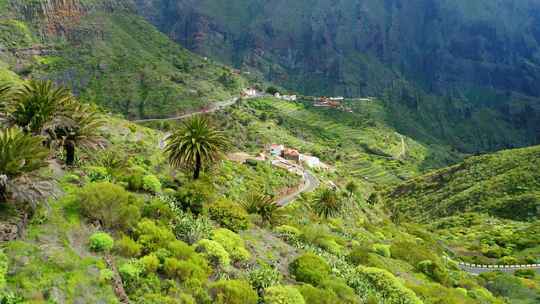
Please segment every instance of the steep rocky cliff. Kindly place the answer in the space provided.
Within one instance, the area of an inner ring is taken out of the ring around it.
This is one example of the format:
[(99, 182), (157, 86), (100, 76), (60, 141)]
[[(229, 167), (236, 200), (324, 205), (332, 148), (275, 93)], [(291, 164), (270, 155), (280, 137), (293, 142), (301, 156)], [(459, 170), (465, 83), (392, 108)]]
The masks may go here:
[(482, 88), (506, 91), (515, 91), (534, 96), (540, 96), (540, 30), (540, 5), (539, 1), (483, 0), (474, 1), (456, 0), (363, 0), (271, 1), (259, 0), (203, 1), (181, 0), (137, 0), (139, 11), (162, 30), (190, 49), (236, 65), (253, 67), (273, 80), (309, 93), (343, 94), (350, 95), (375, 94), (395, 78), (403, 77), (416, 83), (429, 91), (438, 93), (458, 90), (464, 93)]
[[(298, 1), (234, 0), (227, 1), (209, 0), (136, 0), (138, 11), (170, 37), (196, 52), (260, 75), (287, 88), (309, 94), (357, 96), (373, 95), (391, 97), (385, 98), (395, 115), (390, 118), (402, 131), (414, 135), (417, 125), (404, 123), (402, 112), (411, 112), (412, 121), (422, 122), (433, 131), (432, 135), (462, 147), (467, 146), (466, 152), (540, 143), (540, 2), (531, 0), (516, 1), (506, 0), (332, 0)], [(519, 135), (500, 135), (511, 129), (516, 129)]]
[(0, 10), (0, 81), (14, 79), (14, 73), (23, 78), (46, 78), (69, 87), (84, 100), (95, 102), (111, 110), (122, 113), (130, 118), (171, 116), (179, 112), (201, 107), (209, 102), (226, 99), (237, 94), (242, 86), (243, 79), (234, 74), (231, 69), (191, 53), (169, 39), (136, 13), (132, 0), (31, 0), (18, 1), (13, 0), (2, 3), (7, 9)]

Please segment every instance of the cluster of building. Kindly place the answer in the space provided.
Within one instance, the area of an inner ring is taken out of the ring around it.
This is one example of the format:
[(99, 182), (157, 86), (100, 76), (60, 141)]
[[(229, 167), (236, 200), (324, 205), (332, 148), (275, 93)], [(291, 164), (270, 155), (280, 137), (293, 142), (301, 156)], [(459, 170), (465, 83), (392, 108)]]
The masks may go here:
[(274, 95), (274, 97), (282, 100), (291, 101), (297, 101), (297, 95), (282, 95), (278, 92), (277, 91)]
[(282, 158), (286, 160), (294, 162), (298, 164), (303, 164), (310, 168), (319, 169), (328, 169), (327, 165), (321, 162), (319, 158), (310, 155), (302, 154), (296, 149), (288, 148), (281, 144), (273, 144), (269, 146), (269, 151), (270, 155), (275, 157)]
[(343, 105), (344, 97), (339, 96), (341, 97), (321, 97), (312, 104), (316, 107), (324, 107), (328, 108), (339, 109), (348, 112), (353, 112), (352, 109), (348, 108)]

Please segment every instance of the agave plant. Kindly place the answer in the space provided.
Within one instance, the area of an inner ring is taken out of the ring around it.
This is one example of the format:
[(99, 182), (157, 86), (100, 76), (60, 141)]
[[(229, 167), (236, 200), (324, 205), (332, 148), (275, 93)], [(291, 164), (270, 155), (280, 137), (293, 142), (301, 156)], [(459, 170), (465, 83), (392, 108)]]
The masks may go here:
[(7, 117), (7, 107), (11, 92), (11, 86), (7, 84), (0, 84), (0, 125), (1, 127), (4, 122)]
[(193, 169), (193, 178), (198, 179), (202, 168), (209, 165), (217, 160), (221, 154), (225, 151), (229, 143), (223, 132), (212, 127), (207, 119), (201, 116), (197, 116), (184, 123), (184, 126), (168, 137), (165, 150), (169, 155), (169, 163), (174, 167), (188, 167)]
[(66, 164), (70, 166), (74, 165), (76, 149), (77, 147), (91, 150), (95, 150), (100, 148), (104, 148), (106, 141), (101, 135), (99, 130), (105, 123), (100, 114), (91, 106), (74, 102), (66, 108), (69, 109), (66, 119), (56, 125), (53, 135), (56, 142), (64, 148), (66, 159)]
[(6, 119), (7, 123), (13, 126), (19, 126), (23, 131), (37, 135), (41, 135), (48, 130), (53, 130), (57, 124), (67, 118), (67, 111), (68, 105), (72, 103), (72, 96), (69, 91), (63, 88), (56, 88), (51, 81), (31, 80), (20, 87), (14, 90), (5, 103), (5, 107)]
[(9, 128), (0, 130), (0, 202), (6, 202), (12, 198), (16, 201), (30, 203), (34, 208), (38, 201), (52, 193), (53, 186), (50, 180), (40, 174), (40, 170), (44, 167), (48, 166), (47, 160), (49, 152), (42, 144), (42, 139), (36, 136), (32, 136), (23, 132), (18, 128)]
[(312, 202), (312, 207), (315, 212), (321, 217), (325, 218), (329, 218), (333, 217), (337, 215), (342, 211), (343, 207), (343, 200), (339, 196), (337, 192), (331, 189), (323, 189), (315, 198)]

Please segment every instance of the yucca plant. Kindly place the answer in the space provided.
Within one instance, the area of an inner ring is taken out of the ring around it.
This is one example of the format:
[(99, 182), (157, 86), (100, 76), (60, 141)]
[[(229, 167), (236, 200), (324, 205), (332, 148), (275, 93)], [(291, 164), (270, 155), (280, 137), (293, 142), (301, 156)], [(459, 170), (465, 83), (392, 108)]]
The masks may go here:
[(229, 143), (223, 132), (212, 127), (207, 119), (201, 116), (197, 116), (186, 121), (182, 127), (167, 138), (167, 144), (165, 150), (169, 156), (169, 163), (174, 167), (187, 167), (193, 169), (193, 178), (198, 179), (203, 168), (208, 166), (219, 159), (219, 158), (227, 148)]
[(23, 132), (18, 128), (9, 128), (0, 130), (0, 202), (6, 202), (11, 199), (22, 202), (30, 203), (34, 208), (38, 201), (42, 199), (47, 195), (52, 193), (52, 185), (51, 181), (40, 174), (40, 170), (48, 165), (47, 160), (49, 152), (42, 144), (42, 139), (37, 136), (32, 136)]
[(64, 120), (56, 125), (53, 135), (57, 143), (62, 146), (65, 152), (66, 161), (66, 165), (70, 166), (74, 165), (76, 149), (77, 147), (91, 150), (95, 150), (100, 148), (104, 148), (106, 142), (100, 132), (100, 128), (106, 123), (101, 115), (91, 106), (74, 102), (67, 107), (68, 111)]
[(342, 211), (343, 207), (343, 201), (335, 190), (329, 189), (324, 189), (316, 196), (312, 202), (312, 207), (316, 214), (321, 217), (325, 218), (329, 218), (333, 217), (337, 215)]
[(240, 203), (246, 211), (251, 214), (257, 214), (261, 216), (263, 223), (269, 223), (271, 224), (278, 220), (281, 214), (279, 212), (280, 206), (276, 202), (273, 197), (265, 194), (256, 192), (252, 192)]
[(5, 103), (6, 122), (13, 126), (19, 126), (23, 131), (37, 135), (41, 135), (48, 130), (53, 130), (55, 126), (65, 119), (67, 119), (67, 107), (73, 100), (70, 91), (60, 87), (55, 87), (51, 81), (31, 80), (19, 87), (15, 88)]

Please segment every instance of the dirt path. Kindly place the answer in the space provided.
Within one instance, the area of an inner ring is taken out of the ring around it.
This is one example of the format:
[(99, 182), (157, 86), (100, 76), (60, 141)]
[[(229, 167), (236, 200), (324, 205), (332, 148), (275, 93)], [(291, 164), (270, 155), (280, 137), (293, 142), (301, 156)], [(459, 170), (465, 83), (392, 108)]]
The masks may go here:
[(303, 182), (304, 182), (303, 186), (293, 193), (290, 194), (280, 199), (276, 202), (279, 206), (285, 207), (286, 206), (292, 202), (300, 195), (303, 193), (307, 192), (311, 192), (315, 190), (319, 185), (319, 181), (318, 180), (312, 173), (308, 171), (304, 171), (303, 178)]

